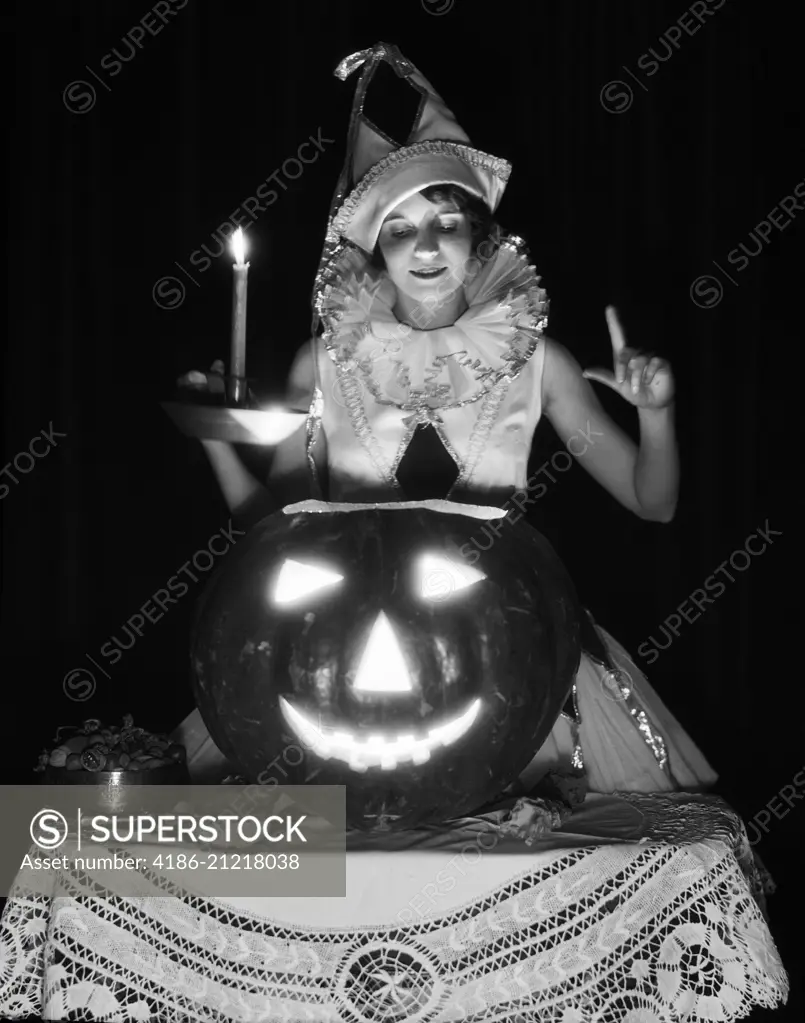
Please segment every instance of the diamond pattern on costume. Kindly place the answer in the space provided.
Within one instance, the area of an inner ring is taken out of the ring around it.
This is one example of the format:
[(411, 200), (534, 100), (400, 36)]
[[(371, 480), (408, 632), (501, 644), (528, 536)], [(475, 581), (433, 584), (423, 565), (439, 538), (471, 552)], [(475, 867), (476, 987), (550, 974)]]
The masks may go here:
[(429, 423), (418, 425), (397, 467), (396, 477), (403, 490), (406, 500), (419, 501), (430, 499), (443, 499), (448, 495), (459, 474), (458, 466), (446, 449), (434, 426)]

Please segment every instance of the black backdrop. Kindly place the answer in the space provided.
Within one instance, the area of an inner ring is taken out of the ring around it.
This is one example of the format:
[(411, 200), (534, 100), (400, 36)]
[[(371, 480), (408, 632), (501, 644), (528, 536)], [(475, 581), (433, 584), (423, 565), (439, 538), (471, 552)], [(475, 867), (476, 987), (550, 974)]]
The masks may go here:
[[(342, 56), (381, 39), (396, 43), (440, 90), (477, 146), (512, 160), (514, 172), (499, 214), (505, 226), (526, 238), (552, 300), (550, 331), (586, 366), (609, 364), (610, 347), (602, 310), (611, 301), (620, 308), (630, 343), (668, 355), (676, 371), (683, 478), (679, 511), (672, 525), (646, 524), (629, 515), (575, 466), (531, 510), (532, 521), (554, 542), (596, 618), (634, 652), (684, 600), (764, 523), (781, 533), (675, 641), (646, 672), (721, 773), (724, 792), (749, 820), (805, 765), (800, 678), (783, 615), (790, 588), (797, 589), (797, 509), (786, 485), (802, 461), (796, 427), (787, 427), (784, 386), (799, 371), (797, 298), (803, 213), (782, 214), (778, 205), (803, 180), (801, 82), (790, 10), (733, 2), (692, 5), (638, 2), (377, 2), (204, 4), (177, 0), (153, 16), (140, 3), (69, 3), (46, 13), (30, 8), (14, 24), (17, 96), (9, 159), (10, 318), (4, 376), (4, 465), (50, 427), (66, 435), (4, 494), (2, 611), (7, 778), (21, 777), (57, 724), (132, 711), (138, 724), (168, 729), (192, 708), (185, 649), (197, 585), (111, 667), (98, 650), (229, 518), (199, 446), (179, 434), (160, 407), (179, 373), (227, 356), (231, 308), (231, 258), (226, 254), (201, 272), (189, 259), (205, 243), (215, 252), (214, 231), (276, 171), (285, 186), (251, 227), (247, 371), (268, 391), (280, 389), (294, 351), (308, 335), (310, 291), (343, 145), (354, 78), (343, 85), (331, 73)], [(803, 831), (805, 812), (798, 803), (770, 823), (759, 849), (785, 881), (785, 903), (801, 892), (789, 857)], [(281, 166), (310, 135), (333, 139), (295, 181)], [(84, 704), (67, 698), (62, 679), (77, 667), (94, 672), (97, 688)], [(616, 420), (636, 434), (635, 412), (608, 390), (601, 398)], [(559, 443), (545, 422), (534, 457), (550, 457)], [(124, 38), (143, 19), (151, 28), (133, 52)], [(170, 309), (175, 283), (153, 289), (167, 275), (182, 281), (183, 299)], [(756, 226), (775, 210), (777, 223), (759, 245)], [(728, 258), (743, 243), (752, 259)]]

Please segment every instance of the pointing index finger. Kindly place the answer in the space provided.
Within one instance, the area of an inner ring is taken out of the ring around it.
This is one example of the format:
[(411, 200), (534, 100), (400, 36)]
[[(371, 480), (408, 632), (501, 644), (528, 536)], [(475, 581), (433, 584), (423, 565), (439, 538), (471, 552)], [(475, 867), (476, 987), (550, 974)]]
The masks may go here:
[(626, 340), (615, 307), (610, 305), (606, 307), (605, 313), (610, 334), (613, 352), (613, 357), (616, 379), (619, 385), (624, 379), (625, 374), (624, 367), (624, 351), (626, 347)]
[(614, 352), (616, 356), (626, 347), (626, 340), (615, 307), (611, 306), (607, 306), (605, 312)]

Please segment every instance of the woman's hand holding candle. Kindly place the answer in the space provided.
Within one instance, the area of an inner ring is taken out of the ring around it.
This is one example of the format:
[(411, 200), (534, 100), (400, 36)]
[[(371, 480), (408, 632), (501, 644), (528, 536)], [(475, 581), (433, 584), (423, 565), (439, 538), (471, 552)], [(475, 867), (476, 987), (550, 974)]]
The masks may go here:
[(209, 372), (205, 373), (197, 370), (192, 370), (179, 377), (177, 382), (179, 387), (215, 394), (223, 394), (225, 390), (224, 369), (224, 364), (222, 360), (214, 360)]

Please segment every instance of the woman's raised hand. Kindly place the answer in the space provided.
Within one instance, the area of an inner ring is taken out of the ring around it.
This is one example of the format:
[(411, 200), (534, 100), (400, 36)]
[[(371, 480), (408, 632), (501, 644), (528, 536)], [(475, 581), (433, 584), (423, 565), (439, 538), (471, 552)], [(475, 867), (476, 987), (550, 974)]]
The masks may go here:
[(603, 369), (584, 370), (582, 375), (587, 379), (594, 380), (607, 385), (635, 407), (655, 410), (663, 408), (673, 401), (675, 393), (675, 385), (671, 367), (667, 360), (627, 347), (623, 330), (614, 307), (608, 306), (605, 311), (613, 348), (614, 373)]
[(224, 364), (222, 360), (215, 360), (207, 373), (194, 370), (190, 371), (179, 378), (177, 382), (179, 386), (187, 389), (212, 393), (224, 393), (225, 388), (224, 373)]

